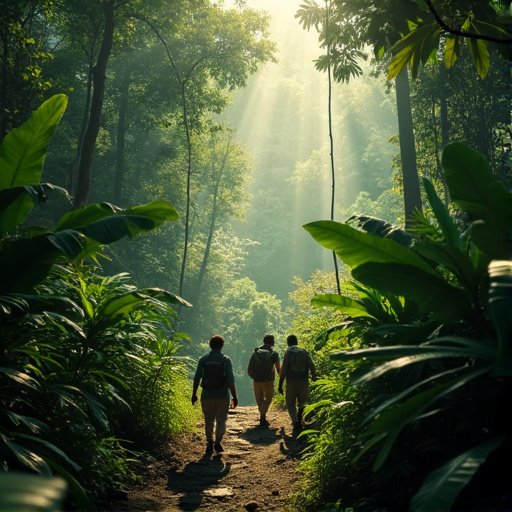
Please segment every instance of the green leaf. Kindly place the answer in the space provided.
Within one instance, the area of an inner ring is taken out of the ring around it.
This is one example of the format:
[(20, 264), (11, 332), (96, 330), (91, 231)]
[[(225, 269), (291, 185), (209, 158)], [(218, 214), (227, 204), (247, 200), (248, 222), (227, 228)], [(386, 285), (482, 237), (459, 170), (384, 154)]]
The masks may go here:
[(446, 39), (446, 43), (444, 49), (444, 60), (446, 68), (450, 68), (454, 65), (460, 54), (461, 49), (459, 37), (452, 35), (448, 35)]
[(404, 427), (420, 418), (428, 408), (440, 399), (449, 394), (462, 387), (469, 381), (474, 379), (483, 374), (485, 370), (479, 369), (467, 375), (463, 378), (458, 377), (451, 381), (435, 386), (432, 388), (414, 395), (403, 403), (398, 406), (383, 412), (375, 419), (365, 433), (365, 435), (376, 436), (386, 435), (383, 445), (374, 463), (373, 469), (376, 470), (380, 469), (391, 449), (394, 442)]
[(28, 292), (47, 275), (53, 264), (63, 255), (70, 260), (82, 259), (96, 254), (102, 245), (115, 242), (126, 236), (132, 238), (138, 234), (148, 232), (158, 227), (165, 221), (177, 220), (178, 215), (175, 209), (165, 201), (157, 201), (124, 211), (105, 203), (91, 205), (84, 209), (65, 215), (53, 233), (42, 234), (34, 237), (14, 240), (3, 246), (0, 252), (0, 265), (5, 273), (6, 279), (0, 284), (2, 292)]
[(487, 160), (481, 153), (473, 150), (461, 143), (453, 143), (446, 146), (443, 150), (441, 160), (452, 201), (461, 209), (468, 213), (473, 221), (472, 230), (472, 241), (482, 252), (492, 259), (509, 259), (512, 252), (512, 196), (493, 175)]
[[(355, 360), (384, 361), (390, 360), (393, 361), (400, 360), (394, 368), (390, 367), (387, 369), (395, 369), (400, 368), (408, 364), (417, 362), (421, 359), (440, 358), (463, 358), (470, 359), (474, 358), (481, 359), (492, 362), (496, 354), (492, 349), (487, 347), (485, 343), (478, 341), (465, 340), (462, 338), (448, 337), (438, 338), (445, 344), (438, 344), (415, 346), (406, 346), (402, 345), (343, 351), (332, 353), (330, 356), (332, 360), (345, 361)], [(462, 343), (457, 343), (459, 339)]]
[(9, 471), (0, 473), (0, 510), (16, 512), (22, 512), (28, 510), (42, 512), (55, 512), (63, 509), (63, 504), (67, 488), (66, 483), (61, 477), (43, 476)]
[(326, 248), (334, 251), (343, 262), (351, 268), (355, 269), (365, 263), (399, 263), (418, 268), (437, 277), (437, 275), (426, 262), (407, 248), (389, 238), (380, 238), (358, 230), (347, 225), (333, 221), (316, 221), (303, 226), (315, 240)]
[(346, 222), (346, 224), (351, 225), (356, 224), (357, 227), (370, 234), (375, 235), (381, 238), (390, 238), (405, 246), (410, 246), (413, 240), (413, 235), (409, 232), (385, 221), (385, 220), (375, 217), (367, 215), (352, 215)]
[(494, 324), (499, 344), (499, 352), (496, 359), (496, 365), (494, 371), (494, 375), (504, 377), (508, 377), (512, 376), (512, 261), (495, 261), (490, 262), (488, 274), (489, 276), (489, 291), (488, 308)]
[(408, 64), (410, 65), (412, 79), (416, 78), (420, 63), (425, 64), (432, 52), (437, 50), (439, 44), (440, 26), (435, 22), (420, 26), (405, 36), (392, 47), (392, 51), (395, 55), (388, 69), (387, 79), (390, 80), (397, 77), (401, 70)]
[(118, 297), (108, 302), (104, 310), (104, 315), (110, 317), (128, 313), (140, 304), (149, 300), (156, 300), (173, 304), (179, 304), (189, 306), (190, 304), (177, 296), (162, 289), (154, 288), (147, 288), (145, 289), (140, 289), (136, 291), (132, 291)]
[(348, 297), (336, 294), (319, 294), (314, 297), (311, 302), (313, 306), (320, 308), (327, 307), (332, 308), (346, 315), (348, 315), (354, 318), (360, 317), (364, 317), (376, 320), (373, 316), (369, 314), (364, 305), (357, 301)]
[(461, 317), (471, 313), (471, 303), (466, 292), (448, 284), (443, 278), (413, 266), (393, 263), (375, 263), (370, 262), (360, 265), (352, 271), (353, 277), (362, 283), (378, 290), (404, 296), (416, 302), (424, 314), (432, 313), (437, 319), (459, 322)]
[(80, 471), (82, 468), (77, 464), (70, 459), (62, 450), (52, 443), (40, 438), (18, 432), (15, 435), (19, 438), (26, 439), (33, 442), (36, 442), (44, 446), (60, 456), (68, 463), (77, 471)]
[(45, 202), (47, 193), (51, 191), (58, 191), (69, 199), (69, 195), (65, 189), (48, 183), (41, 184), (33, 184), (29, 186), (16, 187), (0, 190), (0, 233), (6, 233), (13, 232), (24, 220), (35, 204), (41, 204)]
[(49, 467), (42, 457), (41, 457), (33, 451), (12, 440), (12, 438), (0, 434), (0, 437), (5, 444), (20, 463), (31, 470), (47, 476), (51, 476), (51, 471)]
[(479, 300), (477, 296), (479, 283), (479, 276), (481, 276), (474, 267), (471, 258), (468, 253), (447, 244), (438, 244), (423, 243), (415, 245), (414, 250), (423, 257), (443, 266), (455, 275), (462, 288), (467, 290), (475, 305)]
[(12, 368), (4, 367), (0, 367), (0, 373), (2, 373), (23, 386), (26, 386), (30, 388), (35, 391), (40, 391), (40, 386), (39, 382), (32, 377), (25, 373), (20, 372)]
[(461, 249), (461, 237), (458, 229), (453, 219), (448, 210), (437, 194), (431, 181), (424, 177), (423, 181), (423, 185), (429, 201), (429, 203), (442, 231), (445, 242), (451, 246)]
[(469, 482), (491, 453), (502, 445), (509, 438), (503, 434), (480, 444), (450, 460), (442, 466), (429, 474), (421, 488), (411, 501), (411, 509), (415, 512), (429, 512), (433, 510), (451, 510), (452, 506), (460, 492)]
[(156, 227), (161, 226), (165, 221), (169, 222), (178, 220), (179, 216), (177, 211), (167, 202), (163, 200), (159, 200), (143, 205), (130, 208), (125, 211), (125, 215), (132, 215), (148, 217), (154, 221)]
[(480, 39), (466, 38), (467, 43), (472, 57), (478, 72), (478, 73), (483, 80), (487, 74), (489, 69), (490, 61), (490, 57), (486, 42)]
[(39, 107), (30, 120), (7, 134), (0, 148), (0, 190), (20, 186), (30, 185), (39, 183), (49, 141), (54, 133), (67, 105), (67, 96), (58, 94), (46, 101)]
[(117, 207), (108, 203), (95, 203), (84, 207), (86, 208), (74, 210), (63, 215), (55, 227), (54, 232), (81, 227), (104, 218), (109, 217), (122, 210)]

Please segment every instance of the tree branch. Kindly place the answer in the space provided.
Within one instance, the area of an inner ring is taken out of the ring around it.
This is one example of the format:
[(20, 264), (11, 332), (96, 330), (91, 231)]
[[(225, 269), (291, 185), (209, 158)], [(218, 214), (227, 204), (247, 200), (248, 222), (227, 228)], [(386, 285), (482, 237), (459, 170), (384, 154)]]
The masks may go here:
[(497, 38), (481, 34), (472, 33), (456, 29), (453, 29), (446, 24), (441, 18), (435, 9), (433, 5), (431, 0), (425, 0), (430, 10), (434, 16), (439, 25), (446, 31), (454, 35), (468, 38), (485, 40), (499, 44), (508, 44), (512, 43), (512, 38), (502, 39)]

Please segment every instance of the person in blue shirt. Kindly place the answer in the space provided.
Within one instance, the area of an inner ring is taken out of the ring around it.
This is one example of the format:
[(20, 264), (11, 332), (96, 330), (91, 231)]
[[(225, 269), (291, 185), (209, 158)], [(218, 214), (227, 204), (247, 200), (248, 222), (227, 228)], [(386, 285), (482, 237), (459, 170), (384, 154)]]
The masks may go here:
[(201, 406), (204, 417), (206, 440), (207, 444), (206, 451), (210, 452), (214, 450), (219, 453), (224, 451), (221, 442), (226, 431), (226, 425), (230, 404), (230, 392), (232, 399), (232, 408), (236, 407), (238, 402), (232, 363), (231, 359), (221, 352), (224, 345), (224, 338), (219, 335), (213, 335), (209, 341), (211, 351), (199, 359), (193, 381), (192, 404), (196, 403), (198, 399), (197, 392), (200, 384), (202, 388), (201, 397)]

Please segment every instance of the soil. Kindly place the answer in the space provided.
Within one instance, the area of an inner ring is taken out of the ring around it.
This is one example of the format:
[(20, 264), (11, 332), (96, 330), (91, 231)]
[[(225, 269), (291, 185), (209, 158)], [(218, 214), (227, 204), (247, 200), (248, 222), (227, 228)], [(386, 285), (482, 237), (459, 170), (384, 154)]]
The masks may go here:
[(204, 424), (198, 424), (197, 433), (178, 437), (169, 447), (169, 452), (150, 462), (142, 468), (143, 483), (127, 491), (127, 500), (116, 502), (111, 510), (118, 512), (175, 512), (205, 510), (212, 512), (277, 511), (294, 512), (288, 501), (289, 495), (300, 487), (300, 476), (296, 469), (305, 443), (303, 437), (297, 438), (293, 433), (290, 419), (286, 411), (272, 407), (267, 416), (270, 426), (260, 427), (257, 406), (240, 406), (230, 411), (227, 425), (227, 431), (222, 443), (225, 452), (219, 453), (205, 453)]

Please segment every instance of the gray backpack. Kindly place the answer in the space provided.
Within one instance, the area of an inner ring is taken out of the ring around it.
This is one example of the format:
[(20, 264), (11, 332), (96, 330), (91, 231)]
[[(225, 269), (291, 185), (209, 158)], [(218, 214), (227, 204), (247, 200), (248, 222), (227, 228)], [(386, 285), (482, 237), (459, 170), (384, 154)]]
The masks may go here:
[(251, 378), (256, 381), (264, 381), (268, 379), (271, 375), (271, 369), (272, 365), (271, 358), (271, 351), (258, 347), (253, 352), (250, 359), (248, 367), (248, 373)]
[(305, 349), (298, 348), (290, 348), (288, 355), (289, 358), (288, 363), (288, 367), (287, 376), (291, 378), (307, 378), (308, 374), (308, 355)]

